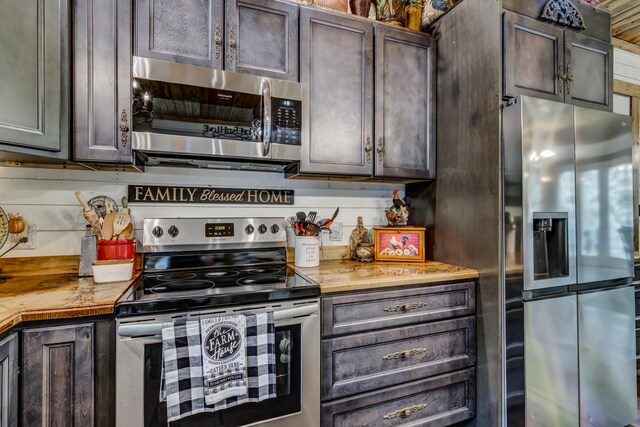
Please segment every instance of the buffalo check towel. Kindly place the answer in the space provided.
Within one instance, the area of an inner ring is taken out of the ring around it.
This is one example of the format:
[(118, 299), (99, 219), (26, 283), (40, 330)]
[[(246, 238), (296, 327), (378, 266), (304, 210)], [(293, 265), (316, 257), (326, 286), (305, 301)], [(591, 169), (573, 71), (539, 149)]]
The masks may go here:
[(200, 321), (180, 321), (165, 323), (162, 330), (163, 346), (163, 378), (160, 396), (161, 401), (166, 400), (168, 421), (170, 422), (203, 412), (213, 412), (250, 402), (257, 402), (276, 397), (275, 362), (275, 330), (273, 312), (245, 316), (246, 329), (245, 333), (246, 345), (247, 393), (242, 396), (228, 398), (213, 405), (206, 405), (205, 400), (201, 329)]

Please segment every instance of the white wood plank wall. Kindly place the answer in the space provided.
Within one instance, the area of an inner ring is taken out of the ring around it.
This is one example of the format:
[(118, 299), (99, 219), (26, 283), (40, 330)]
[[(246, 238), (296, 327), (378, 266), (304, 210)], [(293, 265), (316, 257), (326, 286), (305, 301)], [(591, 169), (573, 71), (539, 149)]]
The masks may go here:
[[(0, 206), (8, 213), (19, 213), (29, 222), (36, 224), (38, 229), (36, 250), (15, 250), (6, 257), (62, 255), (79, 254), (81, 237), (84, 233), (86, 223), (82, 214), (82, 209), (74, 195), (74, 191), (82, 191), (88, 199), (96, 195), (107, 195), (113, 198), (120, 204), (129, 184), (213, 186), (231, 188), (267, 188), (295, 190), (295, 206), (202, 205), (198, 204), (131, 204), (135, 228), (138, 238), (144, 217), (175, 217), (292, 216), (297, 211), (317, 210), (319, 218), (330, 217), (336, 207), (341, 207), (337, 220), (344, 224), (343, 240), (339, 241), (329, 241), (328, 236), (323, 236), (323, 245), (347, 245), (350, 234), (357, 224), (357, 217), (362, 216), (366, 227), (385, 224), (384, 209), (391, 205), (392, 190), (397, 187), (403, 194), (405, 186), (397, 184), (329, 182), (325, 181), (284, 180), (283, 175), (274, 173), (240, 172), (163, 168), (149, 168), (146, 173), (127, 173), (0, 167)], [(292, 236), (290, 229), (287, 235)], [(6, 244), (0, 252), (6, 249)]]
[(614, 79), (626, 81), (631, 83), (640, 84), (640, 55), (628, 52), (615, 48), (614, 51)]

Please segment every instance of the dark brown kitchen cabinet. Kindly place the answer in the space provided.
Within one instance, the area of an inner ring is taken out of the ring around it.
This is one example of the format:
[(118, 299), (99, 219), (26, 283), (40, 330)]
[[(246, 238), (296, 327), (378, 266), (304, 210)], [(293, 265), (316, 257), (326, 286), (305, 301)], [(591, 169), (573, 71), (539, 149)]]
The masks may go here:
[(366, 21), (328, 12), (302, 7), (300, 20), (301, 46), (301, 81), (303, 85), (303, 118), (309, 125), (303, 134), (302, 157), (300, 172), (304, 174), (374, 176), (384, 178), (417, 179), (435, 179), (435, 42), (426, 36), (381, 25), (374, 26)]
[(221, 69), (223, 64), (224, 0), (199, 0), (185, 1), (163, 0), (136, 0), (135, 15), (135, 55), (145, 57), (173, 62), (202, 66)]
[(169, 0), (136, 0), (135, 19), (135, 55), (167, 61), (227, 70), (286, 80), (298, 81), (298, 4), (276, 0), (200, 0), (177, 2)]
[(505, 45), (504, 80), (506, 95), (524, 95), (547, 99), (560, 102), (564, 102), (564, 89), (560, 86), (564, 83), (559, 77), (560, 68), (564, 67), (563, 60), (563, 30), (530, 18), (509, 12), (505, 12), (503, 25)]
[(94, 425), (94, 331), (92, 323), (72, 325), (29, 329), (22, 331), (22, 382), (23, 386), (22, 425), (27, 426), (49, 425), (54, 426), (79, 426), (88, 427)]
[(69, 133), (69, 41), (68, 2), (64, 0), (52, 1), (38, 0), (6, 1), (0, 1), (1, 10), (0, 17), (0, 120), (0, 152), (4, 151), (60, 159), (68, 159)]
[(435, 179), (435, 77), (435, 43), (429, 38), (417, 34), (378, 25), (375, 30), (375, 176), (382, 177), (412, 178), (421, 179)]
[(405, 286), (397, 288), (323, 295), (321, 302), (322, 306), (321, 377), (321, 426), (375, 426), (400, 425), (443, 426), (473, 418), (475, 411), (475, 374), (476, 350), (475, 281), (466, 281), (425, 285)]
[(569, 31), (565, 31), (564, 41), (565, 45), (565, 61), (567, 69), (566, 101), (578, 106), (590, 108), (599, 108), (612, 111), (613, 105), (613, 48), (611, 44), (592, 37)]
[(303, 119), (307, 124), (307, 130), (303, 132), (301, 172), (317, 174), (373, 175), (373, 97), (374, 93), (373, 78), (373, 25), (367, 21), (354, 19), (343, 15), (302, 7), (300, 13), (301, 82), (303, 86)]
[(613, 47), (607, 42), (511, 12), (505, 11), (503, 23), (505, 53), (504, 60), (504, 94), (508, 96), (526, 95), (561, 102), (565, 102), (584, 107), (611, 111), (613, 91)]
[(130, 1), (73, 0), (73, 42), (74, 46), (73, 73), (73, 160), (81, 162), (97, 162), (127, 164), (132, 162), (131, 140), (130, 136), (131, 122), (131, 19), (132, 9)]
[(225, 34), (226, 38), (225, 51), (225, 70), (233, 71), (284, 80), (298, 81), (298, 29), (299, 7), (295, 3), (272, 0), (227, 0), (225, 6), (226, 25)]
[(18, 356), (18, 334), (12, 333), (7, 337), (0, 341), (0, 426), (5, 427), (18, 427), (18, 397), (19, 393), (18, 376), (18, 367), (19, 363)]

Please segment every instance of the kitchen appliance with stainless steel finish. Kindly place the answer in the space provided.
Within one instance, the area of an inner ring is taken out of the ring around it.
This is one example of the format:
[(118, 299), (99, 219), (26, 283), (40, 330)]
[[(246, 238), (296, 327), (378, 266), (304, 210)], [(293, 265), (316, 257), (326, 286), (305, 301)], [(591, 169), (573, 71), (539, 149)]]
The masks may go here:
[(505, 228), (504, 240), (505, 290), (506, 300), (504, 346), (506, 393), (506, 425), (575, 426), (622, 426), (636, 421), (635, 317), (633, 277), (633, 226), (631, 144), (631, 124), (630, 117), (522, 96), (503, 110), (504, 194)]
[(139, 57), (133, 57), (133, 121), (132, 144), (138, 159), (148, 165), (189, 166), (222, 169), (242, 169), (272, 171), (280, 171), (300, 160), (302, 128), (302, 91), (299, 83)]
[(319, 287), (295, 274), (286, 264), (286, 237), (283, 218), (166, 218), (144, 220), (143, 235), (143, 272), (140, 280), (116, 304), (117, 341), (116, 346), (116, 426), (167, 426), (165, 403), (159, 401), (162, 358), (162, 324), (169, 321), (272, 311), (275, 319), (277, 397), (258, 403), (244, 404), (218, 412), (199, 414), (179, 421), (181, 426), (217, 425), (227, 427), (244, 425), (289, 427), (306, 426), (319, 426), (320, 414), (319, 380), (320, 372), (320, 350)]

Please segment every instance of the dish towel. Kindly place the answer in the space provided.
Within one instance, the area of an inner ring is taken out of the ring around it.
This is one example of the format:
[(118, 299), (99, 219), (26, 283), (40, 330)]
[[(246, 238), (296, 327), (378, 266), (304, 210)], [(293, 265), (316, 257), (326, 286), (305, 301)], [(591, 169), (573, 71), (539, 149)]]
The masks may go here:
[(160, 401), (167, 401), (167, 417), (170, 422), (203, 412), (213, 412), (250, 402), (257, 402), (276, 397), (275, 352), (275, 329), (273, 312), (245, 316), (245, 333), (246, 345), (245, 349), (247, 377), (247, 393), (241, 396), (230, 397), (212, 405), (206, 405), (205, 400), (201, 329), (200, 321), (180, 321), (165, 323), (162, 330), (163, 344), (163, 365)]
[(204, 381), (205, 405), (214, 405), (229, 398), (247, 395), (246, 336), (246, 324), (244, 315), (200, 319)]

